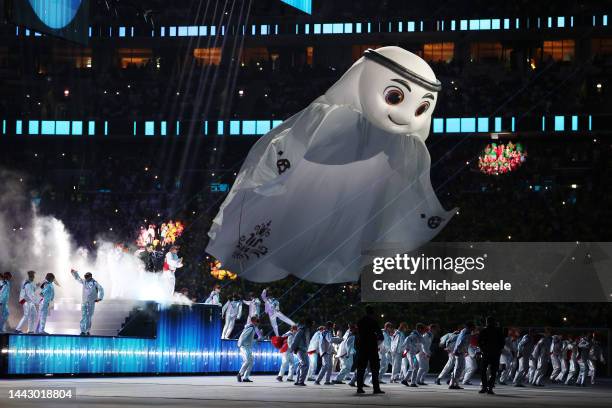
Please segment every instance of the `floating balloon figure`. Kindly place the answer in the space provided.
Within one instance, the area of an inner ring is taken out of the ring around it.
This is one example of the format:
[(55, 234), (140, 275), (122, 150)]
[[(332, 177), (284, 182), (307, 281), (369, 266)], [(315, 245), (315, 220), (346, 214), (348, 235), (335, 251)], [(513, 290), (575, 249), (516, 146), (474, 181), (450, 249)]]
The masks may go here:
[(222, 262), (223, 266), (246, 279), (262, 282), (280, 279), (290, 274), (312, 282), (331, 283), (357, 281), (365, 261), (361, 254), (392, 249), (400, 253), (414, 249), (429, 241), (444, 227), (454, 212), (443, 209), (432, 188), (429, 174), (430, 156), (424, 143), (429, 133), (432, 115), (441, 86), (428, 64), (418, 56), (398, 47), (385, 47), (375, 50), (369, 49), (325, 94), (261, 138), (250, 151), (209, 232), (210, 240), (207, 251)]

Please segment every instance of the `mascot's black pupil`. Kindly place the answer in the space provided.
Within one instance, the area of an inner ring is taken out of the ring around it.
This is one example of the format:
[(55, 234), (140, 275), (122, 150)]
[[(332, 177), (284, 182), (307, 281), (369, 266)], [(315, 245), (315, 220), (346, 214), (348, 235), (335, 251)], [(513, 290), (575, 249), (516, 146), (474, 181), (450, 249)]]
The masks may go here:
[(387, 103), (391, 105), (396, 105), (402, 102), (403, 98), (403, 94), (400, 91), (396, 90), (391, 90), (386, 93), (385, 98)]

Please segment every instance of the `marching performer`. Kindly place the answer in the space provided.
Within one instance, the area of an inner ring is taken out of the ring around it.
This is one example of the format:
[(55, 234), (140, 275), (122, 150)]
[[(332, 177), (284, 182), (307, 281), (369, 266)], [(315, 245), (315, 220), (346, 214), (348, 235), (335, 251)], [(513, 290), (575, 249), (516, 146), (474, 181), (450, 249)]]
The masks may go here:
[(8, 329), (5, 327), (8, 322), (9, 314), (9, 306), (8, 306), (11, 288), (11, 284), (12, 274), (9, 272), (5, 272), (2, 274), (0, 274), (0, 333), (4, 332)]
[(529, 330), (528, 333), (524, 334), (521, 338), (517, 345), (518, 367), (513, 382), (514, 386), (519, 387), (524, 387), (523, 383), (527, 377), (534, 345), (533, 336), (531, 330)]
[(250, 320), (251, 317), (260, 315), (261, 303), (260, 299), (252, 292), (250, 292), (249, 295), (249, 300), (243, 300), (243, 303), (248, 306), (248, 319)]
[(478, 364), (477, 360), (480, 358), (481, 354), (480, 348), (478, 346), (478, 335), (472, 335), (470, 341), (470, 343), (468, 347), (467, 354), (465, 357), (465, 368), (463, 377), (462, 382), (463, 385), (472, 385), (471, 380), (476, 372), (478, 368)]
[(499, 363), (501, 367), (501, 371), (499, 379), (499, 385), (506, 385), (512, 378), (512, 374), (515, 369), (516, 364), (517, 342), (515, 338), (515, 334), (512, 329), (505, 338), (505, 342), (501, 354)]
[(383, 379), (387, 371), (389, 365), (392, 361), (391, 352), (391, 341), (395, 330), (391, 322), (386, 322), (382, 331), (383, 335), (383, 342), (379, 346), (380, 369), (379, 378), (379, 383), (384, 384)]
[(293, 340), (292, 346), (290, 350), (297, 355), (298, 361), (298, 368), (296, 374), (296, 381), (293, 385), (300, 386), (306, 386), (305, 381), (307, 377), (308, 373), (309, 360), (308, 357), (308, 344), (310, 335), (310, 331), (313, 323), (311, 320), (305, 320), (298, 326), (298, 330)]
[(269, 295), (268, 287), (262, 291), (261, 298), (265, 304), (265, 310), (269, 317), (270, 322), (272, 326), (274, 332), (276, 336), (279, 336), (278, 324), (277, 319), (279, 319), (284, 322), (291, 326), (297, 325), (294, 322), (280, 311), (280, 305), (279, 300)]
[(467, 322), (461, 331), (458, 336), (453, 350), (454, 360), (454, 369), (451, 378), (449, 389), (462, 389), (458, 383), (465, 366), (465, 357), (470, 340), (471, 335), (475, 327), (473, 322)]
[(315, 376), (318, 365), (318, 352), (319, 346), (322, 336), (323, 331), (325, 330), (325, 326), (319, 326), (316, 331), (311, 337), (307, 348), (307, 352), (309, 357), (309, 361), (307, 377), (307, 381), (315, 381), (314, 375)]
[(401, 381), (401, 375), (403, 352), (402, 346), (406, 337), (406, 333), (408, 330), (408, 326), (406, 322), (401, 322), (398, 327), (395, 331), (392, 337), (390, 350), (392, 358), (392, 370), (390, 382), (392, 383)]
[(586, 378), (588, 374), (588, 370), (589, 352), (591, 348), (591, 340), (589, 335), (580, 338), (577, 348), (578, 348), (578, 356), (579, 374), (576, 383), (577, 386), (586, 386)]
[(579, 372), (578, 355), (579, 355), (578, 344), (578, 340), (574, 337), (570, 337), (568, 341), (567, 350), (569, 357), (569, 364), (568, 373), (564, 384), (569, 385), (574, 381), (575, 381)]
[(39, 313), (38, 320), (37, 333), (42, 334), (48, 334), (44, 331), (45, 327), (47, 318), (50, 304), (54, 299), (54, 287), (55, 277), (53, 273), (47, 273), (45, 280), (41, 285), (41, 291), (40, 293), (41, 297), (39, 305)]
[(559, 356), (561, 367), (560, 371), (556, 378), (553, 379), (553, 382), (563, 384), (566, 375), (568, 371), (568, 350), (569, 340), (565, 337), (561, 342), (561, 351)]
[(434, 383), (441, 386), (441, 380), (443, 379), (452, 372), (454, 367), (455, 361), (455, 357), (453, 352), (457, 338), (461, 330), (456, 330), (448, 333), (441, 337), (439, 344), (440, 347), (447, 352), (448, 356), (447, 361), (441, 372), (439, 374)]
[(562, 336), (558, 335), (553, 335), (551, 339), (550, 358), (551, 359), (552, 371), (550, 376), (550, 380), (554, 383), (557, 377), (561, 371), (561, 363), (563, 342)]
[(552, 337), (550, 333), (550, 329), (546, 328), (544, 335), (535, 346), (533, 351), (532, 356), (536, 362), (536, 368), (532, 384), (536, 386), (544, 386), (544, 378), (548, 368), (548, 364), (550, 363), (550, 352), (552, 341)]
[(419, 369), (417, 377), (417, 385), (426, 385), (425, 381), (425, 377), (429, 370), (429, 363), (432, 353), (431, 348), (432, 342), (438, 331), (438, 327), (437, 324), (430, 324), (427, 331), (422, 335), (421, 346), (421, 350), (417, 356), (419, 365)]
[(258, 333), (257, 327), (259, 323), (259, 317), (254, 316), (244, 328), (238, 340), (237, 345), (240, 350), (240, 354), (243, 363), (237, 375), (238, 382), (252, 382), (250, 379), (250, 374), (253, 367), (253, 344), (255, 337)]
[(222, 339), (229, 339), (233, 331), (235, 325), (235, 321), (241, 317), (242, 313), (242, 307), (243, 303), (235, 293), (232, 297), (232, 300), (227, 300), (222, 309), (222, 316), (225, 320), (224, 328), (222, 332)]
[(422, 345), (421, 346), (422, 336), (425, 331), (425, 325), (422, 323), (417, 323), (414, 330), (406, 338), (402, 347), (405, 351), (409, 366), (409, 370), (401, 383), (407, 386), (414, 387), (419, 386), (416, 384), (419, 369), (417, 357), (418, 353), (421, 351)]
[(221, 286), (218, 284), (216, 284), (206, 300), (205, 300), (204, 304), (214, 305), (221, 306), (220, 295), (221, 290)]
[(75, 279), (83, 286), (82, 293), (82, 302), (81, 306), (82, 316), (80, 323), (80, 328), (81, 332), (80, 335), (90, 335), (89, 332), (92, 324), (92, 320), (95, 309), (95, 304), (103, 300), (104, 296), (104, 289), (98, 282), (93, 279), (91, 272), (86, 272), (84, 276), (84, 281), (76, 270), (71, 269), (71, 273)]
[(287, 372), (287, 377), (286, 381), (293, 381), (293, 378), (295, 370), (295, 357), (292, 351), (291, 351), (294, 338), (298, 330), (298, 325), (293, 325), (290, 330), (283, 335), (285, 339), (285, 345), (281, 349), (282, 357), (282, 361), (280, 369), (277, 377), (277, 381), (282, 382), (285, 372)]
[(19, 301), (23, 306), (23, 316), (16, 328), (15, 333), (23, 333), (22, 328), (27, 325), (26, 333), (35, 333), (37, 321), (37, 310), (36, 306), (39, 300), (35, 293), (35, 287), (34, 280), (36, 271), (31, 270), (27, 272), (28, 278), (22, 284), (19, 297)]
[(355, 339), (356, 327), (354, 324), (350, 324), (347, 331), (344, 333), (342, 342), (341, 342), (338, 354), (340, 361), (340, 370), (333, 383), (338, 384), (344, 384), (344, 380), (350, 373), (353, 364), (355, 352)]
[(591, 384), (593, 385), (595, 384), (596, 370), (596, 363), (599, 362), (602, 364), (605, 364), (605, 360), (603, 355), (603, 351), (601, 345), (595, 337), (595, 333), (592, 336), (592, 342), (589, 351), (587, 364), (588, 368), (588, 375), (591, 380)]
[(177, 254), (178, 250), (178, 246), (171, 246), (168, 252), (165, 257), (165, 261), (163, 267), (163, 276), (165, 281), (167, 293), (170, 297), (174, 294), (175, 284), (176, 280), (175, 273), (177, 269), (183, 267), (183, 258), (179, 258)]
[(325, 377), (325, 385), (332, 385), (331, 379), (332, 369), (333, 344), (341, 342), (341, 339), (333, 336), (333, 329), (334, 325), (332, 321), (327, 321), (325, 329), (322, 333), (321, 340), (319, 343), (318, 351), (322, 361), (322, 365), (315, 382), (316, 385), (320, 385), (320, 381)]

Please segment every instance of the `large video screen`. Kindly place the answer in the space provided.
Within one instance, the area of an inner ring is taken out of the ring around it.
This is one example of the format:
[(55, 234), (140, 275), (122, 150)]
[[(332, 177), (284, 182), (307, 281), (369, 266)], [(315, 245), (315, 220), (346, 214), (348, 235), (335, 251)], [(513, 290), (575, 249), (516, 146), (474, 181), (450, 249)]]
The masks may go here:
[(7, 0), (6, 5), (6, 12), (8, 20), (17, 25), (25, 27), (34, 31), (60, 37), (70, 41), (86, 44), (88, 39), (88, 26), (89, 0)]

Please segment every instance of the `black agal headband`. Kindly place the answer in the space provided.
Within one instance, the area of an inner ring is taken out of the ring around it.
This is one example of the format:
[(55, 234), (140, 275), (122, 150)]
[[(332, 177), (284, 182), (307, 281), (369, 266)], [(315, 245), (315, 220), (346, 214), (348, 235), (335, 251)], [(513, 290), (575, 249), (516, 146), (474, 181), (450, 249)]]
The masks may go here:
[(372, 49), (369, 49), (364, 52), (364, 57), (370, 59), (375, 62), (380, 64), (407, 79), (428, 90), (438, 92), (443, 88), (441, 84), (437, 79), (435, 82), (427, 79), (404, 67), (391, 59), (386, 57)]

